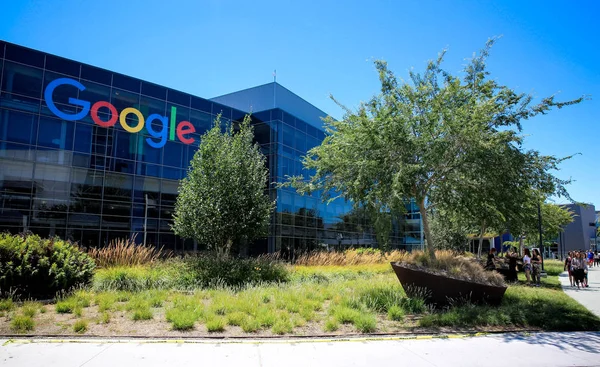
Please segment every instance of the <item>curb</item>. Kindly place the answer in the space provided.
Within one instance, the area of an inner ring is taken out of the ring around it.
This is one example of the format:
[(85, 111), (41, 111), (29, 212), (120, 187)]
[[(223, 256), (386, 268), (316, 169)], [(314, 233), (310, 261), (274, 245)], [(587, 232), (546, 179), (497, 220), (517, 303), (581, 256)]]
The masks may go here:
[(290, 337), (292, 338), (272, 337), (238, 337), (234, 338), (220, 337), (164, 337), (152, 338), (141, 336), (124, 336), (116, 338), (97, 336), (74, 337), (54, 336), (14, 335), (5, 335), (0, 337), (8, 339), (2, 345), (14, 344), (63, 343), (96, 343), (119, 344), (133, 343), (140, 344), (234, 344), (263, 344), (270, 343), (274, 344), (289, 343), (324, 343), (347, 342), (392, 341), (444, 339), (461, 339), (511, 333), (521, 334), (527, 336), (540, 330), (516, 330), (514, 331), (462, 333), (434, 334), (420, 334), (392, 335), (388, 334), (365, 336), (352, 335), (341, 337), (330, 335)]

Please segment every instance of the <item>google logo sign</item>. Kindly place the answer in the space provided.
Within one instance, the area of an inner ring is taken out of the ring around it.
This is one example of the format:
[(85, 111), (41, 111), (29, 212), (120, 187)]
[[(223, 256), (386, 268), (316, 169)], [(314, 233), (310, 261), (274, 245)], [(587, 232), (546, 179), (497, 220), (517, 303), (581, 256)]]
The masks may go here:
[[(88, 101), (70, 97), (68, 101), (71, 104), (83, 108), (80, 112), (73, 114), (66, 113), (58, 109), (53, 100), (53, 93), (56, 88), (63, 85), (68, 85), (76, 87), (80, 91), (85, 90), (85, 86), (78, 81), (68, 78), (59, 78), (49, 83), (44, 92), (44, 98), (49, 109), (57, 116), (68, 121), (81, 120), (89, 113), (94, 123), (102, 127), (108, 128), (114, 126), (118, 119), (122, 128), (131, 133), (136, 133), (142, 130), (145, 126), (148, 133), (152, 138), (147, 138), (146, 141), (152, 148), (161, 148), (166, 144), (167, 140), (174, 141), (176, 134), (179, 141), (185, 144), (191, 144), (196, 140), (192, 137), (186, 137), (196, 131), (193, 125), (188, 121), (182, 121), (176, 124), (176, 107), (171, 107), (170, 119), (159, 114), (152, 114), (145, 119), (141, 112), (137, 108), (130, 107), (123, 109), (119, 114), (114, 105), (107, 101), (100, 101), (92, 104)], [(110, 113), (110, 118), (106, 121), (102, 120), (97, 112), (102, 108), (107, 109)], [(137, 117), (137, 125), (131, 127), (126, 119), (128, 115), (133, 115)], [(163, 128), (159, 131), (155, 130), (151, 123), (154, 121), (159, 121)], [(158, 142), (153, 139), (160, 139)]]

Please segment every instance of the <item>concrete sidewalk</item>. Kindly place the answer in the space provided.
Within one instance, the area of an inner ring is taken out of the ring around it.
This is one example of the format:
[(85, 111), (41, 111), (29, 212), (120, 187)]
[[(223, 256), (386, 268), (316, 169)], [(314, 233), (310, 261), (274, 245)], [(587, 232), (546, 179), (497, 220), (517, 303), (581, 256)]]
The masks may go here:
[(593, 267), (589, 268), (588, 279), (589, 288), (584, 288), (578, 289), (575, 287), (570, 286), (570, 284), (567, 272), (562, 273), (559, 277), (564, 292), (583, 305), (600, 318), (600, 267)]
[(179, 343), (145, 340), (79, 340), (63, 342), (38, 340), (18, 340), (12, 341), (0, 340), (0, 366), (7, 367), (65, 367), (84, 366), (88, 367), (151, 366), (271, 366), (275, 367), (290, 366), (306, 367), (311, 366), (409, 366), (413, 367), (426, 366), (527, 366), (600, 366), (600, 332), (573, 332), (567, 333), (506, 334), (460, 338), (442, 339), (438, 338), (426, 339), (348, 340), (220, 341), (197, 340)]

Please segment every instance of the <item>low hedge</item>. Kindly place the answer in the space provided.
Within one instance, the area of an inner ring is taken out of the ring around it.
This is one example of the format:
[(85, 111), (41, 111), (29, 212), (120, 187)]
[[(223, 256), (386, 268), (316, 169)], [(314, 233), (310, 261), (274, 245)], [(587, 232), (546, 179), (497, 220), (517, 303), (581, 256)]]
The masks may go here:
[(32, 234), (14, 235), (3, 233), (0, 237), (0, 293), (25, 297), (52, 297), (59, 291), (69, 290), (75, 286), (89, 283), (92, 278), (95, 266), (94, 262), (86, 253), (82, 251), (73, 243), (56, 238), (44, 239)]
[(209, 287), (217, 285), (232, 286), (239, 286), (264, 282), (285, 282), (289, 280), (289, 272), (285, 265), (280, 262), (271, 260), (264, 258), (219, 258), (209, 255), (199, 255), (186, 258), (186, 263), (193, 274), (200, 287)]

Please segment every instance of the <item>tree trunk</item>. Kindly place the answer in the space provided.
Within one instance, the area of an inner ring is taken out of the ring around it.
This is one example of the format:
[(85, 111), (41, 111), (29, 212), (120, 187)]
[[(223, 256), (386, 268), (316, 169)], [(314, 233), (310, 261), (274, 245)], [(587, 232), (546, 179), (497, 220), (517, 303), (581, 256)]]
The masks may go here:
[(419, 209), (423, 225), (423, 229), (425, 237), (427, 244), (427, 250), (431, 258), (434, 259), (435, 257), (435, 248), (431, 237), (431, 233), (428, 219), (424, 202), (424, 199), (419, 201)]
[(485, 222), (485, 220), (484, 220), (481, 227), (481, 232), (480, 232), (478, 249), (477, 254), (477, 258), (480, 259), (482, 254), (481, 255), (482, 249), (483, 239), (485, 232), (486, 227)]

